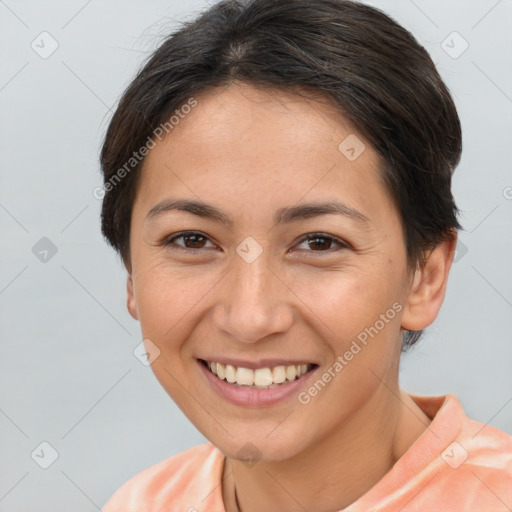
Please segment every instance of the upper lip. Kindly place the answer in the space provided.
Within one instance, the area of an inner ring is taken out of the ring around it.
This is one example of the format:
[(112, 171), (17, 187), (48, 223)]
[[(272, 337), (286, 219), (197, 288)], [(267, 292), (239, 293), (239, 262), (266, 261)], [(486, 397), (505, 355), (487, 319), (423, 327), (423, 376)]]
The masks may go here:
[(208, 362), (214, 362), (237, 367), (241, 367), (251, 369), (265, 368), (268, 367), (270, 368), (278, 366), (303, 365), (302, 364), (315, 364), (310, 361), (300, 360), (289, 360), (273, 358), (271, 359), (253, 359), (249, 361), (236, 358), (230, 358), (213, 356), (211, 357), (202, 357), (198, 359)]

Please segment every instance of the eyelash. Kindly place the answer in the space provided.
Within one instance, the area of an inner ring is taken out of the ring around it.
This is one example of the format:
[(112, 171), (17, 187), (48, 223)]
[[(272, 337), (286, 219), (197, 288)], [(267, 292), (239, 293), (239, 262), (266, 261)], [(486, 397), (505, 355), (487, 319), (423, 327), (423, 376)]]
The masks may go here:
[[(305, 242), (319, 238), (331, 241), (338, 245), (338, 249), (332, 250), (332, 248), (325, 250), (310, 250), (306, 252), (315, 253), (326, 253), (330, 254), (337, 251), (352, 248), (349, 244), (331, 235), (318, 232), (310, 233), (303, 237), (298, 243), (299, 245)], [(211, 242), (211, 240), (203, 233), (195, 231), (186, 231), (176, 234), (174, 234), (162, 241), (161, 245), (165, 247), (171, 246), (175, 240), (182, 239), (191, 235), (198, 235), (205, 238)], [(184, 252), (197, 255), (198, 252), (204, 250), (204, 248), (192, 249), (177, 245), (171, 248)]]

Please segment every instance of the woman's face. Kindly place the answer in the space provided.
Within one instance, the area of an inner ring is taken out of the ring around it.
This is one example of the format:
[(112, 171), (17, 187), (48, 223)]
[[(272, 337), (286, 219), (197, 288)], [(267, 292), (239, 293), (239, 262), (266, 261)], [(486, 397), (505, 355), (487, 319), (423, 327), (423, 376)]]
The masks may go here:
[[(399, 216), (380, 177), (377, 153), (328, 105), (282, 92), (264, 91), (238, 84), (196, 97), (198, 103), (146, 157), (133, 210), (130, 240), (131, 265), (128, 286), (128, 308), (141, 325), (156, 377), (186, 415), (202, 433), (230, 457), (244, 457), (248, 441), (268, 460), (284, 460), (310, 448), (362, 411), (383, 384), (395, 390), (400, 346), (401, 319), (409, 285), (405, 248)], [(173, 209), (173, 201), (201, 203), (201, 207)], [(252, 378), (260, 385), (273, 384), (268, 390), (247, 387)], [(217, 377), (202, 361), (216, 364)], [(295, 366), (306, 373), (297, 379)], [(324, 212), (336, 203), (338, 211)]]

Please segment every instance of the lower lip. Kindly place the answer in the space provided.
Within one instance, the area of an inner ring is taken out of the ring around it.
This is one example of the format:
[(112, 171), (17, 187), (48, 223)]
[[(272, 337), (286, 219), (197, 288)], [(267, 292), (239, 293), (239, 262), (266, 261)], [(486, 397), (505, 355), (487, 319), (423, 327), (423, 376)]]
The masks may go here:
[(298, 393), (313, 373), (319, 368), (317, 367), (295, 380), (280, 384), (277, 388), (263, 389), (253, 389), (240, 387), (220, 379), (215, 375), (200, 361), (198, 363), (202, 372), (211, 384), (215, 391), (231, 403), (242, 406), (255, 407), (266, 406), (275, 404), (285, 400)]

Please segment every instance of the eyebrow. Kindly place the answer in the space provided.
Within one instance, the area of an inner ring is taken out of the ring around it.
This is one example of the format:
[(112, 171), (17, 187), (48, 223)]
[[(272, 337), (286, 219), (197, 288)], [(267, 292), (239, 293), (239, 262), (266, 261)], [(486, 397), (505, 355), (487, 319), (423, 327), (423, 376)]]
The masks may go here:
[[(353, 220), (366, 224), (370, 222), (366, 216), (357, 210), (336, 201), (328, 201), (326, 202), (311, 202), (278, 209), (274, 215), (273, 222), (277, 225), (286, 224), (322, 215), (331, 214), (336, 214), (345, 216)], [(233, 221), (229, 215), (216, 207), (198, 200), (180, 199), (167, 198), (161, 201), (157, 204), (147, 213), (146, 220), (150, 220), (170, 211), (181, 211), (218, 222), (230, 227), (233, 225)]]

